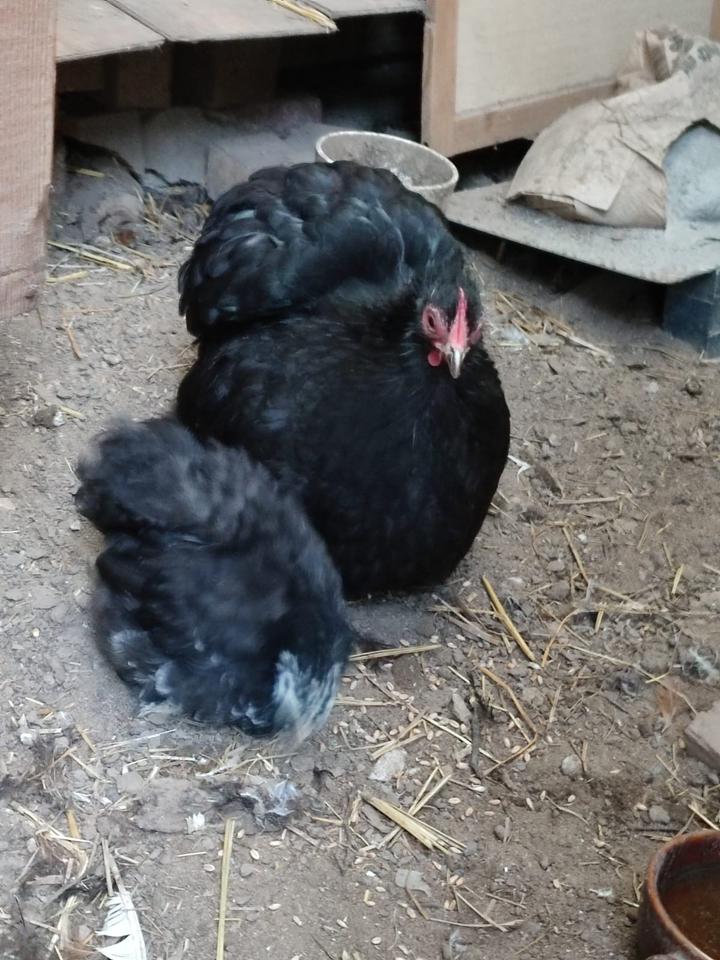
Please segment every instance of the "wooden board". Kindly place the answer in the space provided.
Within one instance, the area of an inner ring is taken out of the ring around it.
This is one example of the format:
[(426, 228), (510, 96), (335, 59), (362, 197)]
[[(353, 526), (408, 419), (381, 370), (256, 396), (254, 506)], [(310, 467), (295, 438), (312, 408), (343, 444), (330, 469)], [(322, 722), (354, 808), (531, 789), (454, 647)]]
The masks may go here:
[(551, 213), (536, 210), (519, 203), (505, 204), (508, 183), (456, 192), (447, 204), (446, 213), (451, 221), (496, 237), (632, 277), (662, 284), (675, 284), (720, 269), (720, 241), (713, 223), (676, 226), (671, 230), (613, 227), (565, 220)]
[(716, 36), (720, 31), (720, 0), (613, 0), (509, 0), (428, 0), (423, 89), (423, 138), (432, 148), (451, 155), (519, 137), (532, 137), (565, 110), (588, 99), (612, 93), (614, 77), (625, 58), (638, 29), (671, 23), (689, 32)]
[(0, 185), (0, 318), (28, 310), (35, 300), (43, 275), (52, 156), (55, 66), (54, 62), (55, 16), (55, 0), (5, 0), (0, 6), (0, 87), (4, 92), (0, 114)]
[(402, 13), (423, 13), (426, 5), (425, 0), (310, 0), (313, 6), (335, 19), (346, 17)]
[(95, 57), (113, 53), (148, 49), (164, 43), (164, 38), (157, 33), (106, 0), (58, 0), (56, 55), (58, 61), (69, 61)]
[(503, 104), (552, 95), (586, 86), (596, 86), (613, 81), (624, 62), (635, 33), (644, 28), (671, 23), (688, 32), (708, 35), (712, 0), (599, 0), (483, 0), (460, 0), (457, 33), (457, 79), (455, 113), (487, 111)]
[(325, 29), (305, 17), (292, 13), (268, 0), (113, 0), (115, 5), (170, 41), (183, 42), (213, 41), (275, 37), (327, 33)]

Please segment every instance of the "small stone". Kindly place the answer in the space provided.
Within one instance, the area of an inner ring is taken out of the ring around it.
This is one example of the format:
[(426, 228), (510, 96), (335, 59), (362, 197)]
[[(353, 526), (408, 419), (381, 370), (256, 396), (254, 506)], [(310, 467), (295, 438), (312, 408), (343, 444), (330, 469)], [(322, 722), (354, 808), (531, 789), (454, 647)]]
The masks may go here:
[(568, 599), (570, 595), (570, 587), (566, 582), (558, 581), (549, 587), (545, 594), (549, 600), (564, 601)]
[(74, 520), (70, 522), (69, 527), (70, 531), (74, 532), (78, 532), (81, 528), (81, 524), (79, 520)]
[(530, 671), (530, 667), (524, 662), (519, 662), (511, 667), (510, 667), (508, 671), (513, 678), (517, 679), (521, 679), (527, 676)]
[(410, 891), (421, 892), (429, 896), (431, 895), (431, 890), (425, 881), (420, 871), (403, 868), (398, 868), (396, 872), (395, 879), (396, 885), (402, 889)]
[(620, 433), (624, 436), (629, 436), (634, 435), (638, 433), (638, 424), (633, 421), (625, 421), (620, 424)]
[(112, 367), (119, 365), (122, 361), (122, 358), (120, 356), (112, 354), (107, 354), (102, 357), (105, 363)]
[(647, 771), (644, 778), (646, 783), (652, 783), (661, 779), (666, 772), (662, 765), (658, 764), (653, 764)]
[(240, 864), (240, 876), (245, 879), (251, 876), (254, 872), (254, 868), (251, 864), (247, 863)]
[(509, 825), (497, 823), (494, 827), (493, 832), (495, 837), (501, 842), (505, 843), (509, 838), (510, 831), (509, 830)]
[(471, 720), (472, 716), (471, 712), (465, 700), (456, 692), (453, 691), (451, 701), (453, 712), (456, 718), (460, 723), (469, 724)]
[(698, 397), (702, 395), (703, 391), (703, 384), (696, 377), (690, 377), (684, 385), (684, 389), (687, 394), (693, 397)]
[(50, 616), (54, 623), (62, 623), (65, 619), (67, 615), (68, 607), (67, 603), (61, 603), (52, 609)]
[(38, 584), (32, 588), (32, 603), (34, 608), (40, 610), (50, 610), (58, 604), (59, 597), (53, 589), (44, 585)]
[(566, 569), (566, 565), (565, 561), (561, 558), (557, 558), (547, 564), (547, 568), (549, 572), (556, 573), (561, 573)]
[(582, 765), (580, 760), (576, 755), (572, 754), (565, 757), (562, 761), (560, 767), (561, 772), (563, 775), (573, 779), (579, 776), (582, 769)]
[(648, 815), (651, 822), (657, 824), (669, 824), (671, 821), (671, 817), (667, 809), (660, 805), (655, 804), (650, 806)]
[(369, 779), (380, 782), (388, 782), (393, 780), (400, 776), (404, 770), (407, 760), (407, 752), (402, 748), (398, 748), (388, 752), (378, 759), (372, 768), (369, 774)]
[(656, 677), (665, 674), (669, 667), (668, 657), (666, 653), (649, 650), (643, 653), (641, 660), (641, 664), (644, 670)]
[(551, 860), (545, 854), (539, 858), (539, 864), (541, 868), (546, 871), (550, 868), (551, 864)]
[(142, 793), (145, 783), (141, 775), (133, 771), (129, 771), (119, 775), (116, 779), (116, 785), (119, 792), (125, 794), (136, 796)]
[(65, 418), (63, 413), (55, 404), (48, 404), (39, 408), (35, 413), (33, 417), (33, 424), (47, 429), (52, 429), (62, 426), (65, 422)]

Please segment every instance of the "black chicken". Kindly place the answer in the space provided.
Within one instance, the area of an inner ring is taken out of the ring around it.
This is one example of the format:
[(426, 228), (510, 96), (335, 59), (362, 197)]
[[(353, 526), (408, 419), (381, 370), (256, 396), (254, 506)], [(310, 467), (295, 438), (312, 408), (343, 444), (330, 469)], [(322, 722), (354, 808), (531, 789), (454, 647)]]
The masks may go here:
[(199, 357), (180, 385), (177, 408), (180, 419), (199, 435), (242, 446), (296, 491), (339, 568), (347, 595), (427, 586), (447, 578), (473, 543), (495, 492), (508, 452), (509, 416), (498, 375), (481, 342), (482, 322), (479, 296), (460, 247), (437, 208), (403, 187), (393, 174), (347, 162), (265, 169), (219, 198), (189, 259), (180, 270), (181, 306), (189, 331), (199, 339)]
[(321, 541), (293, 500), (282, 494), (264, 468), (251, 462), (244, 452), (210, 442), (205, 446), (182, 426), (168, 419), (121, 425), (101, 437), (91, 455), (80, 464), (77, 506), (107, 537), (106, 548), (97, 561), (99, 577), (95, 609), (100, 646), (124, 681), (139, 686), (143, 704), (164, 703), (204, 722), (235, 724), (249, 734), (263, 735), (283, 731), (301, 739), (322, 725), (329, 712), (351, 647), (359, 638), (347, 620), (340, 580)]

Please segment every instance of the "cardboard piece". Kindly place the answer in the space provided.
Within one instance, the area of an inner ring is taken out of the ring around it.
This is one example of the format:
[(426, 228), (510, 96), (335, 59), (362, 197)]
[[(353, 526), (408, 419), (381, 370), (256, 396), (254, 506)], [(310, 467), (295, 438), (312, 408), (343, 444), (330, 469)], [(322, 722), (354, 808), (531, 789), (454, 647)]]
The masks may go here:
[(663, 228), (666, 224), (667, 182), (663, 165), (668, 148), (691, 126), (705, 121), (720, 130), (720, 45), (704, 38), (688, 36), (675, 29), (640, 32), (628, 61), (618, 78), (618, 95), (604, 100), (594, 100), (569, 111), (542, 132), (522, 162), (510, 186), (508, 200), (523, 199), (533, 207), (551, 211), (567, 219), (614, 226)]

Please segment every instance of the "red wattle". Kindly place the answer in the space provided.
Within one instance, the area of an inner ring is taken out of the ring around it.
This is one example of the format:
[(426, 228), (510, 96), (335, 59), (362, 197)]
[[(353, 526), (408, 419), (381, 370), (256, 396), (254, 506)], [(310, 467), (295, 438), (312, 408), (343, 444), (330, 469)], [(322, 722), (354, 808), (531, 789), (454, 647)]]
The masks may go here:
[(443, 355), (439, 349), (433, 348), (428, 354), (427, 358), (428, 362), (432, 367), (436, 367), (440, 366), (443, 361)]

